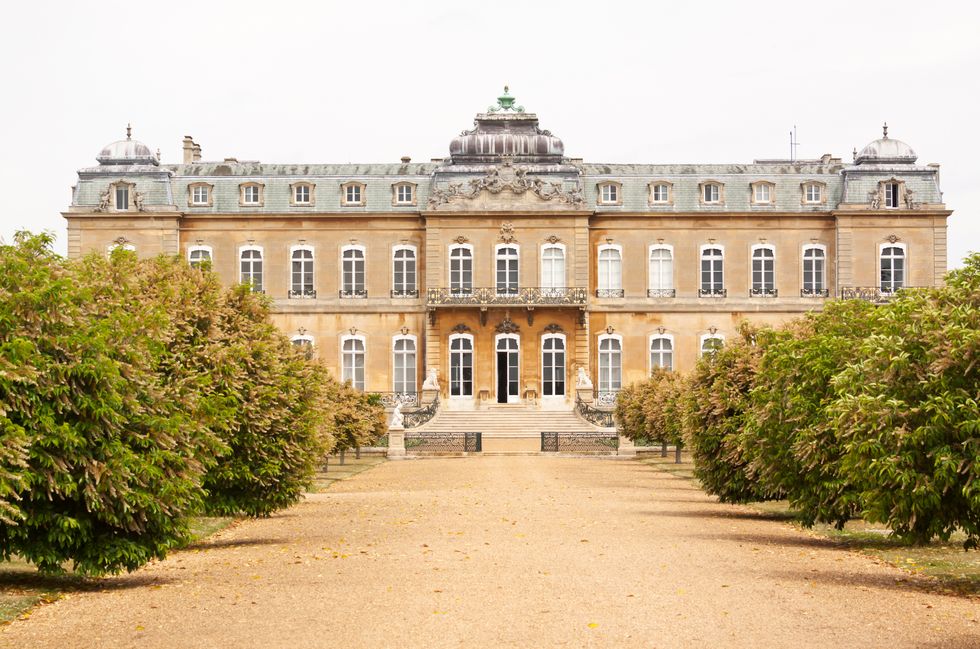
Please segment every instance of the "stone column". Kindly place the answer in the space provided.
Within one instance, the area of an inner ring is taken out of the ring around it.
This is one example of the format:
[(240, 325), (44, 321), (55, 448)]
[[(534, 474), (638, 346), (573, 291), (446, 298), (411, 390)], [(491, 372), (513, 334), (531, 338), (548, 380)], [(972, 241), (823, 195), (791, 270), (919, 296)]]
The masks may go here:
[(636, 451), (635, 446), (632, 440), (619, 434), (618, 437), (618, 450), (617, 455), (623, 457), (636, 457)]
[(388, 459), (404, 459), (406, 454), (404, 439), (404, 427), (400, 425), (389, 427), (388, 434), (388, 446), (387, 455)]

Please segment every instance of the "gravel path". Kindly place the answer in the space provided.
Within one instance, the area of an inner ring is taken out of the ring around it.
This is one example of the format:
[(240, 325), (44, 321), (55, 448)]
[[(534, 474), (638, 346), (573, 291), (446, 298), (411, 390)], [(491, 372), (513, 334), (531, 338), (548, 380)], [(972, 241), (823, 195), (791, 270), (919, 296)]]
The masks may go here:
[(273, 518), (243, 523), (190, 550), (131, 575), (109, 580), (102, 592), (77, 593), (38, 610), (0, 632), (0, 647), (69, 647), (495, 647), (614, 646), (637, 647), (980, 647), (980, 601), (927, 593), (904, 582), (907, 575), (740, 508), (715, 503), (688, 482), (634, 462), (533, 457), (478, 458), (389, 462), (351, 478)]

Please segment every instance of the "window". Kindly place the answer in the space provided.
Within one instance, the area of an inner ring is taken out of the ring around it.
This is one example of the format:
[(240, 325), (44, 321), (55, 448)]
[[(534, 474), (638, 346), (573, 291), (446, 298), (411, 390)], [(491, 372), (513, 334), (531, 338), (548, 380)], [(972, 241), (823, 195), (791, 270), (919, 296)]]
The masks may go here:
[(706, 182), (701, 185), (701, 202), (704, 204), (717, 204), (722, 202), (721, 184), (712, 182)]
[(311, 202), (311, 194), (309, 185), (301, 184), (293, 186), (294, 193), (293, 195), (294, 203), (299, 205), (308, 204)]
[(882, 293), (893, 293), (905, 286), (905, 273), (906, 249), (904, 244), (886, 244), (881, 247), (880, 256), (880, 289)]
[(649, 251), (649, 278), (648, 297), (673, 297), (675, 293), (673, 287), (672, 256), (672, 246), (659, 244), (650, 246)]
[(314, 256), (312, 247), (306, 246), (294, 246), (291, 250), (291, 282), (288, 297), (293, 298), (316, 298), (314, 287)]
[(749, 296), (776, 297), (777, 293), (774, 282), (774, 273), (775, 251), (773, 245), (752, 245), (752, 282)]
[(565, 247), (561, 244), (547, 244), (542, 247), (541, 258), (541, 289), (560, 289), (565, 287)]
[(360, 183), (346, 183), (341, 186), (342, 190), (342, 204), (345, 206), (356, 206), (363, 205), (363, 201), (364, 193), (363, 194), (364, 185)]
[(884, 183), (884, 204), (886, 208), (898, 208), (900, 205), (900, 198), (899, 183), (893, 182)]
[(473, 262), (472, 247), (468, 244), (461, 244), (450, 247), (450, 289), (452, 294), (457, 295), (466, 295), (472, 293)]
[(499, 295), (516, 295), (518, 291), (519, 258), (518, 247), (513, 245), (498, 245), (496, 248), (496, 293)]
[(365, 337), (358, 335), (344, 335), (342, 339), (341, 349), (342, 357), (342, 375), (341, 380), (345, 382), (349, 381), (354, 388), (363, 391), (365, 387)]
[(826, 252), (824, 246), (820, 245), (805, 246), (803, 252), (803, 283), (801, 295), (805, 297), (810, 296), (827, 296), (828, 292), (826, 288), (825, 273)]
[(125, 251), (131, 252), (135, 252), (136, 248), (134, 244), (127, 242), (121, 242), (117, 241), (108, 245), (106, 251), (107, 249), (107, 256), (111, 257), (112, 253), (117, 249), (121, 249)]
[(656, 183), (652, 183), (650, 187), (650, 202), (664, 204), (671, 202), (671, 185), (666, 182), (660, 182)]
[(752, 202), (755, 204), (772, 204), (773, 186), (771, 183), (765, 181), (761, 181), (752, 184)]
[(615, 393), (621, 389), (622, 381), (622, 338), (617, 333), (599, 336), (599, 379), (598, 392), (603, 393)]
[(129, 185), (115, 186), (115, 210), (128, 210), (130, 205), (129, 200)]
[(209, 266), (212, 262), (212, 247), (210, 246), (197, 245), (189, 247), (188, 252), (188, 259), (189, 263), (192, 267), (199, 268), (202, 264), (207, 263)]
[(650, 337), (650, 368), (651, 372), (657, 368), (661, 368), (672, 371), (673, 337), (669, 334), (658, 334)]
[(394, 336), (393, 345), (393, 368), (394, 372), (393, 381), (393, 391), (397, 393), (406, 393), (414, 395), (417, 390), (416, 355), (416, 337), (408, 335)]
[(613, 204), (611, 205), (621, 204), (621, 187), (620, 183), (609, 182), (599, 184), (599, 203), (602, 204)]
[(624, 297), (622, 286), (622, 246), (609, 244), (599, 247), (598, 260), (598, 280), (597, 297)]
[(263, 186), (259, 183), (253, 182), (240, 185), (240, 204), (243, 206), (261, 206), (263, 198)]
[(295, 335), (291, 337), (290, 341), (294, 347), (298, 348), (304, 355), (307, 359), (311, 359), (314, 353), (313, 342), (313, 337), (309, 335), (303, 334), (301, 335)]
[(407, 297), (411, 298), (418, 297), (416, 274), (417, 264), (415, 247), (409, 246), (396, 246), (393, 250), (393, 285), (391, 297)]
[(190, 187), (190, 192), (191, 205), (196, 206), (211, 206), (211, 186), (204, 184), (197, 184)]
[(823, 187), (822, 183), (810, 182), (803, 184), (803, 202), (806, 204), (819, 204), (823, 202)]
[(542, 397), (548, 397), (565, 396), (565, 335), (559, 333), (545, 334), (542, 338)]
[(700, 352), (701, 356), (712, 356), (724, 346), (724, 337), (719, 334), (712, 333), (710, 334), (703, 334), (700, 338)]
[(368, 296), (365, 286), (365, 246), (353, 245), (342, 248), (342, 276), (340, 298), (364, 298)]
[(469, 334), (454, 334), (449, 336), (450, 346), (450, 397), (471, 397), (473, 393), (473, 337)]
[(245, 285), (250, 285), (252, 292), (263, 293), (263, 261), (262, 257), (263, 253), (262, 248), (255, 246), (243, 246), (240, 250), (240, 282)]
[(699, 297), (723, 297), (727, 294), (724, 285), (724, 252), (722, 247), (717, 245), (701, 246), (701, 260)]
[(413, 205), (416, 203), (415, 198), (415, 185), (408, 183), (399, 183), (394, 185), (393, 186), (393, 203), (396, 205)]

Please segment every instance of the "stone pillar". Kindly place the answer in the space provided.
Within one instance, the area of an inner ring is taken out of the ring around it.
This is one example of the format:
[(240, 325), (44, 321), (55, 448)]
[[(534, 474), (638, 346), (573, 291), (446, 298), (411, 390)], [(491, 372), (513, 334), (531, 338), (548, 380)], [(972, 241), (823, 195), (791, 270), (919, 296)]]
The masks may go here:
[(594, 400), (594, 393), (592, 387), (576, 387), (576, 395), (577, 399), (589, 405), (593, 404)]
[(435, 388), (423, 388), (421, 396), (421, 401), (420, 405), (423, 406), (429, 405), (435, 401), (439, 393), (439, 389)]
[(404, 439), (404, 427), (400, 425), (390, 427), (388, 431), (388, 444), (387, 455), (388, 459), (404, 459), (406, 454)]
[(618, 437), (618, 450), (617, 455), (623, 457), (636, 457), (636, 451), (635, 446), (632, 440), (619, 434)]

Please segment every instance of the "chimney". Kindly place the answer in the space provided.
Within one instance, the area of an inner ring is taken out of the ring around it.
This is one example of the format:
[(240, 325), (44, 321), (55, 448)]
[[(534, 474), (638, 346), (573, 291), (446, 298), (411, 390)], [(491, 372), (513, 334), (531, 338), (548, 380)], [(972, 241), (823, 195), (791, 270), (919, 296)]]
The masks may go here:
[(201, 159), (201, 147), (198, 143), (194, 143), (192, 152), (193, 162), (199, 162)]
[(183, 156), (183, 164), (189, 164), (193, 162), (193, 153), (195, 145), (191, 136), (185, 135), (182, 142)]
[(407, 164), (411, 162), (411, 157), (409, 156), (402, 156), (401, 159), (401, 163), (403, 164)]

